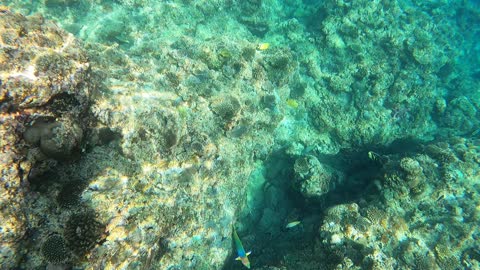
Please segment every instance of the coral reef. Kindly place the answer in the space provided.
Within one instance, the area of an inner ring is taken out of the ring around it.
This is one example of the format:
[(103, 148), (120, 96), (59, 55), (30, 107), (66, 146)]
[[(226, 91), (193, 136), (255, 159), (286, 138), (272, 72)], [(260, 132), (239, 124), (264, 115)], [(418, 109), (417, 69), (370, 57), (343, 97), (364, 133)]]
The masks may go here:
[(161, 1), (147, 0), (96, 1), (47, 0), (43, 1), (5, 0), (0, 9), (0, 157), (1, 170), (0, 201), (0, 268), (42, 269), (48, 267), (99, 269), (242, 269), (232, 258), (231, 231), (234, 223), (247, 250), (252, 248), (252, 269), (479, 269), (478, 233), (479, 165), (479, 88), (478, 5), (470, 1), (270, 0)]
[(33, 125), (27, 127), (23, 135), (24, 141), (33, 146), (38, 146), (43, 154), (48, 157), (58, 160), (63, 160), (71, 158), (72, 154), (79, 148), (82, 142), (83, 134), (83, 130), (75, 123), (69, 123), (70, 119), (66, 118), (63, 122), (44, 122), (40, 120), (35, 121)]
[(72, 214), (67, 221), (65, 225), (65, 229), (64, 234), (68, 246), (73, 252), (79, 256), (83, 255), (91, 249), (100, 239), (104, 230), (104, 226), (97, 220), (93, 211), (86, 211), (78, 213)]
[(62, 186), (60, 190), (57, 195), (56, 200), (60, 207), (69, 208), (75, 207), (80, 205), (81, 201), (81, 194), (86, 187), (86, 183), (81, 180), (70, 180)]
[(66, 245), (66, 243), (63, 237), (59, 235), (52, 235), (46, 239), (42, 246), (42, 253), (45, 259), (49, 262), (53, 264), (58, 264), (65, 263), (69, 258), (71, 256)]
[(299, 190), (301, 194), (307, 198), (313, 198), (320, 199), (324, 195), (328, 193), (343, 182), (345, 177), (339, 172), (327, 165), (323, 164), (314, 156), (310, 155), (302, 156), (297, 159), (294, 164), (295, 178), (295, 188)]
[[(15, 266), (24, 254), (29, 251), (23, 247), (22, 240), (29, 232), (38, 220), (30, 216), (28, 209), (34, 208), (34, 196), (31, 192), (29, 182), (33, 179), (54, 168), (57, 163), (70, 158), (82, 149), (84, 143), (83, 138), (89, 119), (87, 114), (94, 81), (90, 76), (89, 65), (86, 54), (74, 37), (39, 15), (26, 17), (3, 7), (0, 16), (0, 88), (1, 138), (0, 143), (2, 182), (0, 189), (2, 232), (0, 239), (2, 246), (2, 254), (1, 268), (9, 269)], [(53, 244), (60, 242), (57, 238), (53, 238), (43, 246), (52, 250), (43, 252), (49, 261), (59, 261), (64, 255), (51, 253), (63, 250)]]
[[(332, 250), (337, 250), (344, 255), (343, 260), (349, 259), (363, 269), (396, 269), (400, 267), (424, 269), (451, 269), (468, 268), (479, 264), (477, 260), (467, 255), (475, 229), (474, 223), (478, 222), (478, 211), (474, 207), (478, 194), (470, 193), (479, 185), (466, 179), (478, 179), (479, 163), (469, 163), (470, 170), (465, 171), (465, 162), (457, 158), (456, 152), (476, 142), (465, 140), (454, 141), (447, 143), (435, 143), (429, 144), (427, 154), (416, 154), (401, 158), (398, 154), (385, 156), (387, 162), (383, 165), (384, 175), (381, 180), (382, 188), (381, 198), (368, 202), (363, 202), (362, 206), (355, 204), (338, 205), (328, 209), (319, 233), (323, 240), (322, 244)], [(448, 161), (438, 154), (439, 148), (453, 157)], [(468, 149), (476, 156), (480, 153), (474, 146)], [(466, 176), (459, 171), (473, 173)], [(437, 179), (437, 181), (426, 181), (426, 179)], [(463, 262), (459, 262), (461, 257), (465, 258)]]

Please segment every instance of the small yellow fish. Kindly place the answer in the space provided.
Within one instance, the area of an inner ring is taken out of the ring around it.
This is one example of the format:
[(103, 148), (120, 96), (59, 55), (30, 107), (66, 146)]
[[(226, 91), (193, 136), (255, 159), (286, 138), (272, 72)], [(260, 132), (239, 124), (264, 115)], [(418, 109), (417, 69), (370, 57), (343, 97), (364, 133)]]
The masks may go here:
[(268, 43), (260, 43), (257, 48), (259, 50), (263, 50), (261, 51), (266, 50), (270, 47), (270, 44)]
[(300, 221), (293, 221), (289, 223), (288, 223), (285, 228), (288, 229), (292, 228), (300, 224), (302, 222)]
[(298, 102), (294, 99), (287, 99), (286, 102), (287, 105), (292, 108), (295, 109), (299, 106)]

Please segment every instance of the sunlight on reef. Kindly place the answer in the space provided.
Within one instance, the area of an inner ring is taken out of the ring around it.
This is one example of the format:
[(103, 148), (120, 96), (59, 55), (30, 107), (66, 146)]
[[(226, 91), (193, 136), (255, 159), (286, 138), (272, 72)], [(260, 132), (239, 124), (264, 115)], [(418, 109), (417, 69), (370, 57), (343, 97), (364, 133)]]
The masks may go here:
[[(99, 1), (46, 0), (42, 1), (6, 0), (0, 8), (0, 221), (0, 269), (247, 269), (235, 257), (248, 257), (252, 269), (480, 269), (480, 252), (478, 245), (480, 210), (480, 46), (480, 14), (478, 1), (428, 1), (264, 0), (164, 1), (142, 0)], [(234, 226), (239, 241), (232, 243)]]

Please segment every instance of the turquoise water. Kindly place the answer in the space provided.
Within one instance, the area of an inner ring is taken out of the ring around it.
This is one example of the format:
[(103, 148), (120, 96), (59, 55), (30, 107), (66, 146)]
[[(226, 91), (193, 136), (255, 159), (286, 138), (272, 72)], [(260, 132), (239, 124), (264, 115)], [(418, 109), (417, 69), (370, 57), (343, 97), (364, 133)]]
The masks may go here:
[[(79, 65), (65, 69), (56, 69), (71, 58), (83, 63), (86, 74), (77, 85), (36, 108), (13, 110), (31, 120), (19, 121), (18, 152), (23, 154), (24, 181), (30, 186), (17, 197), (26, 218), (2, 224), (5, 233), (1, 264), (3, 269), (159, 269), (244, 269), (231, 238), (234, 225), (247, 252), (253, 269), (480, 269), (480, 96), (480, 5), (478, 1), (280, 0), (169, 0), (70, 1), (66, 0), (23, 1), (4, 1), (10, 11), (56, 23), (47, 26), (64, 29), (62, 45), (25, 56), (35, 64), (35, 76), (40, 77), (38, 57), (54, 52), (64, 57), (58, 62), (45, 64), (49, 78), (77, 72)], [(73, 128), (60, 141), (75, 137), (72, 153), (57, 153), (43, 143), (43, 136), (62, 126)], [(8, 95), (10, 79), (25, 76), (28, 64), (0, 65), (0, 74)], [(54, 39), (42, 20), (36, 19), (41, 28), (26, 24), (18, 32)], [(4, 56), (11, 47), (4, 33), (0, 47)], [(80, 92), (89, 102), (67, 100), (63, 95), (75, 96)], [(62, 84), (52, 78), (41, 90)], [(67, 31), (80, 42), (67, 42)], [(18, 48), (32, 48), (43, 47), (37, 43)], [(77, 113), (81, 103), (85, 113)]]

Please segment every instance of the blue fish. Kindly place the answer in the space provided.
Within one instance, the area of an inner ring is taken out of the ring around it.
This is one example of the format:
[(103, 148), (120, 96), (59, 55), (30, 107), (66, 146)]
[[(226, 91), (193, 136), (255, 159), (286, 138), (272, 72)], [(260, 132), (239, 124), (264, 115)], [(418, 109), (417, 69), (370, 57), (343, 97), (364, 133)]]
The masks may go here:
[(236, 260), (240, 260), (245, 267), (249, 269), (250, 269), (250, 262), (247, 256), (251, 254), (250, 250), (249, 252), (245, 252), (243, 245), (238, 235), (234, 226), (233, 227), (233, 238), (237, 252), (238, 258), (237, 256)]

